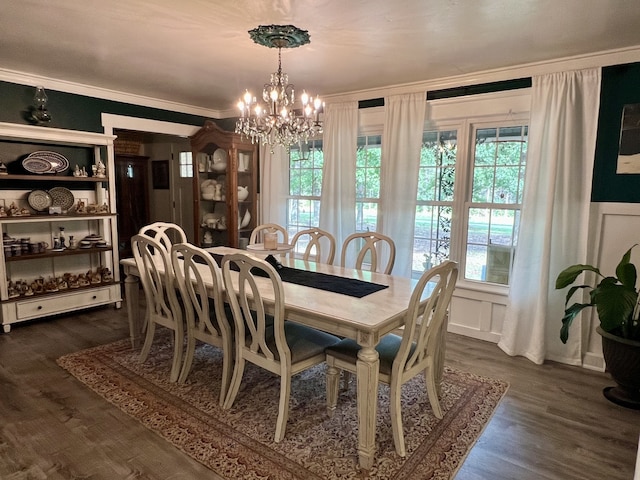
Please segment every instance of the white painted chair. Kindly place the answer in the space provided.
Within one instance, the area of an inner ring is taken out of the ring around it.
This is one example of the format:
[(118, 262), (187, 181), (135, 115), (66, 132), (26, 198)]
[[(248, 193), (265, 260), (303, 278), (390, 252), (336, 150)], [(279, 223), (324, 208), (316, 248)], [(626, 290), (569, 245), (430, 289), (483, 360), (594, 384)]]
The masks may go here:
[(318, 228), (309, 228), (298, 232), (294, 235), (291, 241), (292, 248), (290, 256), (295, 259), (297, 249), (295, 248), (298, 242), (308, 241), (301, 258), (305, 261), (314, 261), (318, 263), (333, 264), (336, 248), (336, 242), (335, 237), (328, 232)]
[[(187, 344), (183, 363), (178, 382), (184, 382), (191, 371), (195, 349), (197, 340), (221, 348), (223, 356), (220, 397), (219, 404), (223, 405), (231, 378), (233, 357), (233, 331), (229, 324), (225, 310), (223, 281), (220, 268), (212, 257), (203, 249), (187, 243), (180, 243), (171, 247), (171, 260), (184, 307), (187, 331)], [(204, 278), (212, 278), (213, 286), (210, 292), (205, 284)]]
[(252, 232), (249, 239), (249, 244), (254, 245), (252, 244), (263, 243), (264, 239), (263, 237), (264, 233), (278, 233), (278, 243), (288, 243), (288, 234), (287, 230), (283, 227), (277, 224), (271, 223), (267, 223), (255, 227)]
[(146, 235), (155, 239), (164, 249), (168, 256), (173, 243), (187, 243), (187, 236), (183, 229), (177, 224), (165, 222), (155, 222), (141, 228), (138, 233)]
[[(281, 377), (278, 415), (274, 438), (274, 442), (279, 442), (284, 438), (289, 411), (289, 401), (292, 376), (325, 361), (325, 348), (337, 342), (338, 338), (329, 334), (285, 320), (285, 298), (281, 279), (275, 269), (267, 261), (241, 253), (224, 256), (222, 262), (222, 271), (224, 283), (232, 309), (235, 326), (235, 362), (231, 385), (223, 407), (231, 408), (238, 393), (242, 378), (246, 360)], [(266, 314), (267, 307), (263, 295), (268, 291), (269, 296), (273, 295), (273, 318)], [(268, 276), (257, 282), (254, 273), (259, 270)], [(239, 270), (237, 274), (230, 268), (235, 264)], [(233, 295), (236, 287), (239, 293)], [(233, 279), (237, 275), (235, 286)]]
[[(395, 260), (396, 250), (394, 241), (388, 236), (375, 232), (363, 232), (361, 233), (353, 233), (346, 238), (342, 246), (341, 255), (341, 266), (345, 267), (349, 266), (356, 269), (362, 269), (364, 265), (369, 265), (368, 271), (390, 274), (393, 268)], [(347, 265), (348, 259), (352, 254), (355, 258), (355, 262), (351, 265)], [(354, 249), (358, 252), (355, 257)]]
[(154, 338), (156, 324), (165, 327), (173, 331), (174, 351), (170, 376), (170, 381), (174, 382), (178, 380), (181, 366), (183, 346), (184, 331), (182, 310), (177, 297), (175, 280), (169, 255), (165, 253), (164, 246), (158, 241), (146, 235), (137, 234), (131, 239), (134, 258), (138, 269), (145, 296), (146, 306), (145, 320), (146, 334), (139, 361), (143, 362), (147, 359)]
[[(442, 360), (445, 338), (447, 313), (457, 278), (458, 270), (457, 263), (448, 261), (425, 272), (416, 285), (412, 293), (406, 317), (403, 335), (388, 334), (384, 336), (376, 347), (380, 361), (379, 381), (390, 385), (390, 409), (394, 442), (397, 453), (402, 457), (406, 456), (401, 413), (401, 386), (417, 374), (424, 374), (428, 398), (434, 413), (439, 419), (444, 417), (439, 400), (439, 384), (444, 366)], [(357, 374), (356, 364), (360, 347), (354, 340), (345, 339), (327, 349), (327, 399), (328, 411), (331, 416), (337, 406), (338, 387), (341, 370)], [(426, 287), (437, 278), (437, 281), (424, 307), (419, 306)], [(372, 393), (370, 401), (377, 401), (377, 396)]]

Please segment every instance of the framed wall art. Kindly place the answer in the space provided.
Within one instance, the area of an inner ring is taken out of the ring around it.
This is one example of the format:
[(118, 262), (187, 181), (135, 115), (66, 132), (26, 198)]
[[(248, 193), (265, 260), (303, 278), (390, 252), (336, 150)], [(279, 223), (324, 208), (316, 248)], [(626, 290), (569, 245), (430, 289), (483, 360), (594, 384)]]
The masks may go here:
[(618, 154), (617, 169), (617, 174), (640, 174), (640, 103), (628, 104), (624, 106), (623, 110)]

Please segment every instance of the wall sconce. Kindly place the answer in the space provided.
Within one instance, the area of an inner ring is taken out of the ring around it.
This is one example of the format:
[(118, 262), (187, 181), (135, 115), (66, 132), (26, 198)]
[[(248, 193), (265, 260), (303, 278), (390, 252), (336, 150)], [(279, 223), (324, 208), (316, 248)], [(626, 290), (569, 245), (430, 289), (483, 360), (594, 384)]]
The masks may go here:
[(52, 118), (47, 109), (48, 98), (44, 89), (41, 85), (36, 87), (36, 92), (34, 96), (34, 105), (32, 108), (32, 120), (36, 123), (41, 125), (50, 122)]

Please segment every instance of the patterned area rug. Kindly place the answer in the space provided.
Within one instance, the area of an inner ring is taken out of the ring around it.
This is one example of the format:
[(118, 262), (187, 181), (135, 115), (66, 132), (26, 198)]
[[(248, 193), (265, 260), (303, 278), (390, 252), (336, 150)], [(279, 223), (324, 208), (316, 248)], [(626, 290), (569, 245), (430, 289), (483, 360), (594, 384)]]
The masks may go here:
[(216, 348), (205, 345), (197, 347), (193, 368), (187, 381), (181, 385), (168, 382), (171, 350), (170, 343), (157, 339), (146, 362), (139, 365), (137, 350), (132, 350), (129, 341), (125, 340), (67, 355), (58, 359), (58, 364), (91, 389), (193, 458), (224, 478), (253, 479), (350, 479), (367, 478), (390, 479), (449, 479), (453, 477), (484, 428), (508, 387), (507, 383), (446, 368), (441, 401), (445, 416), (441, 421), (433, 415), (425, 392), (423, 376), (418, 376), (403, 386), (402, 409), (407, 456), (404, 460), (395, 453), (388, 406), (388, 387), (379, 385), (376, 461), (368, 473), (359, 470), (357, 452), (357, 421), (355, 384), (340, 395), (337, 409), (332, 419), (327, 416), (325, 406), (325, 365), (321, 365), (293, 377), (289, 419), (284, 441), (278, 444), (273, 442), (278, 407), (279, 377), (251, 365), (247, 365), (240, 391), (232, 409), (225, 411), (218, 406), (221, 365), (221, 354)]

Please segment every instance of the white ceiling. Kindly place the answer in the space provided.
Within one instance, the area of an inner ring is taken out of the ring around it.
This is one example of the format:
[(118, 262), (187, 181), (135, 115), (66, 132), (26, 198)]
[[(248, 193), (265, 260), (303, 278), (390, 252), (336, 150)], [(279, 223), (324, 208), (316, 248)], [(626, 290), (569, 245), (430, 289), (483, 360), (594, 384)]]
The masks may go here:
[(329, 95), (424, 81), (597, 52), (640, 46), (640, 0), (127, 0), (1, 0), (0, 5), (0, 69), (154, 98), (214, 110), (231, 110), (247, 86), (257, 92), (277, 67), (277, 50), (253, 44), (247, 32), (258, 25), (291, 24), (309, 31), (311, 43), (296, 49), (283, 50), (283, 70), (288, 73), (291, 82), (313, 94)]

